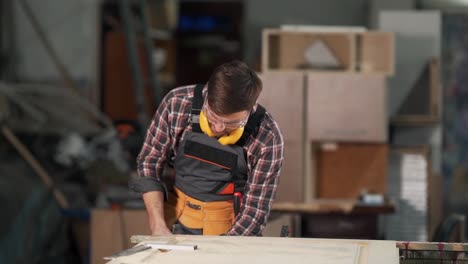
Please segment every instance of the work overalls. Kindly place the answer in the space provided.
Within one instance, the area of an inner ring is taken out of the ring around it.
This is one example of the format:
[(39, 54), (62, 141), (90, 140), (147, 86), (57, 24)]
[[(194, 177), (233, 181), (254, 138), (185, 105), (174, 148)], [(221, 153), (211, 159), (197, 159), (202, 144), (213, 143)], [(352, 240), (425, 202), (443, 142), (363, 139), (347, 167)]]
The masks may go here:
[(232, 226), (235, 216), (233, 204), (234, 193), (243, 193), (247, 177), (248, 169), (243, 146), (249, 135), (253, 134), (264, 116), (265, 110), (262, 106), (258, 106), (256, 112), (250, 116), (241, 139), (234, 145), (221, 145), (216, 138), (209, 137), (200, 130), (199, 117), (203, 104), (202, 92), (204, 85), (197, 85), (195, 89), (191, 114), (192, 131), (187, 132), (179, 144), (174, 163), (175, 173), (174, 192), (169, 194), (168, 200), (165, 205), (165, 215), (167, 226), (173, 226), (173, 233), (213, 235), (226, 234)]

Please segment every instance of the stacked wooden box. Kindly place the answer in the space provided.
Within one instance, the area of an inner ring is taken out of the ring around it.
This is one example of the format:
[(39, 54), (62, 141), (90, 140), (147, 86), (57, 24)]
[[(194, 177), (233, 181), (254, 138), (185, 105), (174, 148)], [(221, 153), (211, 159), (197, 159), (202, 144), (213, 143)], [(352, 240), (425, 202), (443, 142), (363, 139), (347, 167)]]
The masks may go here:
[[(356, 199), (362, 191), (386, 193), (387, 160), (388, 152), (387, 142), (386, 81), (387, 76), (393, 74), (394, 68), (393, 58), (394, 54), (393, 34), (388, 32), (354, 31), (331, 32), (321, 31), (302, 31), (271, 29), (265, 29), (263, 33), (262, 70), (263, 90), (260, 101), (279, 123), (285, 139), (285, 158), (276, 202), (307, 202), (317, 198), (344, 199)], [(304, 54), (316, 41), (321, 41), (340, 63), (340, 67), (328, 68), (309, 68)]]

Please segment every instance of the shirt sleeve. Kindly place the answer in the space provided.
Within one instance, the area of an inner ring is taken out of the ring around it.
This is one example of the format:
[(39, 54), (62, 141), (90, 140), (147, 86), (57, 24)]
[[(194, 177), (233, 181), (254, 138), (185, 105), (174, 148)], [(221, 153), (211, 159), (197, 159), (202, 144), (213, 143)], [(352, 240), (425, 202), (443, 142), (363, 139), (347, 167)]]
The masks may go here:
[(159, 106), (155, 114), (147, 131), (146, 137), (144, 141), (140, 152), (137, 158), (137, 175), (132, 177), (129, 182), (129, 188), (136, 192), (143, 193), (153, 191), (160, 191), (166, 194), (165, 187), (161, 179), (164, 163), (167, 158), (171, 143), (170, 130), (170, 110), (171, 94), (169, 93)]
[(253, 166), (246, 185), (241, 208), (239, 215), (236, 217), (235, 222), (231, 229), (226, 235), (231, 235), (254, 236), (260, 234), (265, 226), (276, 191), (283, 159), (283, 142), (281, 136), (272, 137), (268, 143), (261, 148), (259, 157)]

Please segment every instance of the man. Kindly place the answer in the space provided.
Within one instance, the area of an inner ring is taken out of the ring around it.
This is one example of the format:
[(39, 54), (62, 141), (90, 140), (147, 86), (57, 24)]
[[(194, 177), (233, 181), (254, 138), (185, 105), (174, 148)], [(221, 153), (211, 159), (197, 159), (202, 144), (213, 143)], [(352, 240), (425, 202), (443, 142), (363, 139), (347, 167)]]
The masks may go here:
[[(153, 235), (186, 234), (221, 235), (260, 235), (265, 225), (276, 190), (283, 158), (283, 139), (277, 124), (263, 107), (256, 103), (262, 88), (261, 80), (244, 62), (234, 61), (221, 65), (215, 69), (206, 85), (187, 86), (176, 88), (167, 94), (155, 114), (140, 153), (137, 159), (138, 177), (130, 179), (129, 185), (132, 190), (142, 193), (149, 219), (150, 227)], [(164, 164), (171, 164), (175, 171), (172, 190), (162, 179)]]

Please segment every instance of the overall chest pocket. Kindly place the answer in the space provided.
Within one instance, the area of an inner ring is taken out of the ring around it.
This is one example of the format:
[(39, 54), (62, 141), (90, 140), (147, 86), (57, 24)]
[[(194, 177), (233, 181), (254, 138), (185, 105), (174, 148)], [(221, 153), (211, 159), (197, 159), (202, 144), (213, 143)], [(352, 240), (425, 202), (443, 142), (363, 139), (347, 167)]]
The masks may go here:
[(197, 181), (226, 182), (232, 181), (234, 172), (236, 174), (237, 166), (237, 154), (218, 148), (198, 142), (190, 140), (186, 140), (183, 152), (183, 156), (179, 161), (179, 166), (182, 166), (182, 177), (192, 177)]

